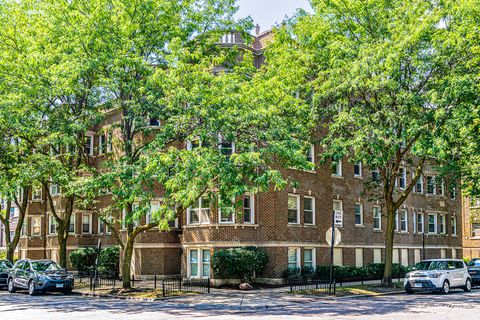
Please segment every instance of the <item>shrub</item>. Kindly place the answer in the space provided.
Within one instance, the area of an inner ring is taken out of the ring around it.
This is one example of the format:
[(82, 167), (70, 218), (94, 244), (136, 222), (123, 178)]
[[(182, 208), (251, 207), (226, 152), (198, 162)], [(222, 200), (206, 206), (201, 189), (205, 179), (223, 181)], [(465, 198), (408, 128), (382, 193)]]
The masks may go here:
[(215, 278), (224, 279), (240, 279), (247, 282), (254, 282), (256, 276), (262, 273), (268, 261), (267, 253), (264, 250), (252, 247), (248, 247), (246, 248), (235, 248), (216, 250), (213, 255), (212, 260), (212, 267)]
[(6, 256), (7, 256), (6, 250), (0, 250), (0, 260), (6, 260)]
[[(108, 247), (101, 250), (98, 261), (97, 271), (102, 274), (113, 276), (117, 276), (119, 273), (119, 259), (120, 251), (118, 247)], [(80, 272), (92, 273), (94, 271), (96, 256), (96, 249), (92, 248), (81, 248), (71, 252), (69, 256), (72, 267)]]

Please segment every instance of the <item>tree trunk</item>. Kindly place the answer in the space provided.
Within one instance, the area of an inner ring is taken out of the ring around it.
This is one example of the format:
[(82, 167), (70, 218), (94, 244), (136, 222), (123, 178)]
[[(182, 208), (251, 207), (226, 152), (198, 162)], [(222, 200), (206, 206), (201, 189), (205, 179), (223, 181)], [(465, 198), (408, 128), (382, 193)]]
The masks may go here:
[(6, 255), (6, 259), (11, 262), (15, 261), (14, 260), (14, 255), (15, 247), (12, 246), (12, 243), (7, 246)]
[[(392, 272), (393, 250), (394, 235), (395, 219), (395, 214), (392, 208), (387, 209), (387, 227), (385, 237), (385, 256), (384, 271), (382, 283), (383, 285), (392, 286)], [(388, 204), (387, 207), (391, 207)]]
[(122, 268), (123, 289), (130, 289), (131, 287), (131, 266), (133, 251), (133, 243), (130, 239), (126, 242), (123, 255)]
[(65, 235), (65, 228), (60, 228), (63, 230), (58, 229), (57, 232), (57, 238), (59, 246), (59, 263), (62, 268), (66, 268), (67, 266), (67, 238)]

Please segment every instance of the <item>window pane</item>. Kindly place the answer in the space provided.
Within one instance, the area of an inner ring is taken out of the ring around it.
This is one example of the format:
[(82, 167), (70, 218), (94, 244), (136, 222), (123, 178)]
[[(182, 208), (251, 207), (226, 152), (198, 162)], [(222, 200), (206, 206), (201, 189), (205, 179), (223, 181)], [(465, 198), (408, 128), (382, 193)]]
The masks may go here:
[(361, 204), (355, 204), (355, 224), (360, 225), (362, 224), (362, 211)]
[(311, 198), (304, 198), (304, 223), (307, 224), (313, 224), (314, 220), (313, 215), (314, 215), (313, 208), (313, 199)]
[(244, 221), (244, 222), (251, 223), (252, 221), (251, 200), (250, 196), (244, 196), (243, 203)]
[(298, 223), (297, 218), (297, 212), (298, 214), (297, 207), (297, 197), (295, 196), (289, 196), (288, 199), (288, 223)]

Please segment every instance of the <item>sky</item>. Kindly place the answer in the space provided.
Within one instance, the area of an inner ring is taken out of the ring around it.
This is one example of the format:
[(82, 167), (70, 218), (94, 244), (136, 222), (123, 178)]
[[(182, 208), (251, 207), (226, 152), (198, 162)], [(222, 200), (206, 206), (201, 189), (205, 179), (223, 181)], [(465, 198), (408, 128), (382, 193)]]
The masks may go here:
[(285, 15), (291, 16), (295, 13), (297, 8), (309, 9), (311, 10), (308, 0), (237, 0), (237, 3), (240, 7), (236, 15), (237, 18), (242, 18), (250, 15), (253, 19), (255, 24), (259, 24), (262, 31), (269, 29), (272, 26), (283, 21)]

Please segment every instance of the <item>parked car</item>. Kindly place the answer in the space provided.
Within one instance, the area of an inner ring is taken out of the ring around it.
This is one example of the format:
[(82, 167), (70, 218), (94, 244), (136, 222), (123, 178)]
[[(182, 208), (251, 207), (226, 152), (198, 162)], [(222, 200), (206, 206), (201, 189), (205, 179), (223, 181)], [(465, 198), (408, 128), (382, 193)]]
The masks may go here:
[(34, 295), (40, 292), (53, 291), (60, 291), (66, 294), (70, 294), (74, 286), (74, 282), (73, 275), (69, 273), (51, 260), (31, 260), (27, 259), (17, 261), (9, 273), (8, 282), (8, 292), (13, 293), (18, 289), (27, 289), (30, 295)]
[(473, 259), (467, 263), (468, 271), (471, 277), (473, 287), (480, 284), (480, 259), (478, 258)]
[(7, 260), (0, 260), (0, 288), (6, 287), (7, 286), (7, 282), (8, 276), (10, 269), (13, 266), (11, 262)]
[(416, 265), (413, 271), (406, 274), (404, 282), (404, 287), (407, 293), (411, 293), (421, 291), (439, 291), (445, 294), (449, 293), (452, 288), (461, 288), (466, 292), (471, 291), (472, 285), (472, 281), (467, 268), (463, 260), (455, 259), (434, 259), (432, 260), (426, 260), (422, 261)]

